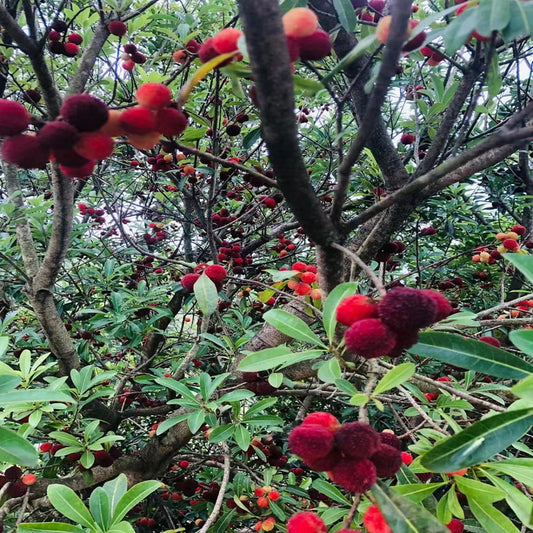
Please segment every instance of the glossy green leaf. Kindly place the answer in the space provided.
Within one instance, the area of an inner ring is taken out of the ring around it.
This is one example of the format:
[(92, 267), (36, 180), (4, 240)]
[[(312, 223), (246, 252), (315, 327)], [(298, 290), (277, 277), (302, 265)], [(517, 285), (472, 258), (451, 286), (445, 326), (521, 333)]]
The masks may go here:
[(394, 533), (449, 533), (449, 530), (422, 506), (397, 493), (388, 487), (383, 483), (378, 481), (372, 488), (371, 491), (375, 498), (376, 502), (389, 526)]
[(502, 37), (507, 43), (516, 38), (528, 36), (533, 33), (533, 4), (530, 2), (525, 2), (521, 0), (510, 0), (509, 3), (510, 15), (510, 19), (509, 23), (501, 32)]
[[(510, 261), (515, 267), (523, 273), (528, 281), (533, 282), (533, 255), (525, 255), (514, 253), (506, 253), (502, 255), (506, 260)], [(533, 16), (533, 12), (531, 12), (532, 17)]]
[(152, 493), (162, 486), (161, 482), (153, 480), (147, 480), (139, 483), (130, 488), (122, 497), (117, 504), (113, 517), (113, 524), (119, 523), (130, 510)]
[(0, 357), (4, 355), (9, 345), (10, 337), (8, 336), (0, 336)]
[(359, 406), (364, 405), (368, 403), (370, 399), (369, 396), (363, 393), (357, 393), (352, 396), (349, 401), (350, 404), (355, 406)]
[(103, 487), (96, 487), (92, 492), (89, 498), (89, 508), (92, 515), (96, 522), (105, 530), (110, 526), (112, 513), (111, 508), (111, 503), (108, 495)]
[(48, 389), (24, 389), (0, 394), (0, 405), (4, 406), (10, 404), (24, 403), (53, 402), (76, 403), (74, 399), (69, 395), (62, 392)]
[(515, 479), (528, 486), (533, 486), (533, 458), (521, 458), (519, 459), (508, 459), (500, 460), (483, 465), (483, 468), (503, 474), (507, 475)]
[(29, 533), (44, 533), (42, 532), (51, 533), (85, 533), (85, 530), (81, 528), (71, 524), (56, 522), (47, 522), (45, 523), (23, 523), (18, 526), (18, 531)]
[(302, 352), (294, 353), (285, 345), (282, 345), (277, 347), (253, 352), (244, 352), (247, 356), (242, 360), (238, 366), (238, 370), (244, 372), (249, 372), (269, 370), (276, 368), (279, 369), (307, 360), (315, 359), (321, 356), (323, 352), (319, 350), (310, 350)]
[(134, 528), (133, 527), (129, 522), (126, 521), (122, 521), (118, 523), (111, 526), (106, 532), (107, 533), (136, 533)]
[(195, 434), (205, 422), (205, 410), (199, 409), (190, 414), (187, 418), (188, 425), (191, 433)]
[(241, 449), (241, 450), (246, 451), (249, 447), (251, 442), (251, 438), (250, 433), (244, 426), (239, 425), (235, 428), (234, 437), (237, 444)]
[(500, 0), (481, 0), (478, 8), (477, 9), (477, 20), (476, 29), (481, 35), (490, 36), (492, 32), (501, 30), (507, 26), (510, 21), (511, 13), (510, 4), (512, 3), (508, 1), (503, 2)]
[(356, 293), (358, 284), (354, 282), (346, 282), (348, 283), (343, 283), (335, 287), (328, 295), (324, 304), (323, 311), (323, 325), (328, 339), (332, 342), (334, 338), (337, 323), (336, 316), (336, 310), (340, 302), (345, 298)]
[(234, 434), (235, 430), (235, 426), (232, 424), (228, 424), (219, 426), (209, 431), (209, 442), (221, 442), (230, 438)]
[(520, 350), (527, 355), (533, 357), (533, 330), (528, 330), (523, 329), (519, 330), (514, 330), (509, 333), (509, 338), (514, 345)]
[(346, 505), (350, 505), (349, 500), (343, 495), (339, 489), (332, 484), (322, 479), (317, 479), (312, 483), (312, 487), (317, 490), (321, 493), (326, 495), (327, 497), (336, 502)]
[(10, 464), (30, 467), (37, 466), (38, 462), (38, 453), (29, 441), (10, 430), (0, 428), (0, 461)]
[(218, 304), (218, 292), (215, 283), (203, 273), (194, 284), (193, 290), (199, 307), (204, 317), (206, 318), (212, 315), (216, 311)]
[(502, 500), (505, 496), (505, 492), (493, 486), (474, 479), (460, 476), (455, 476), (454, 480), (459, 491), (466, 496), (471, 497), (491, 503)]
[(418, 343), (407, 350), (413, 354), (434, 359), (442, 362), (488, 375), (508, 379), (521, 379), (533, 372), (533, 365), (503, 350), (482, 342), (471, 339), (466, 339), (459, 335), (441, 332), (426, 332), (420, 334)]
[(51, 484), (47, 490), (47, 496), (54, 508), (67, 518), (84, 527), (95, 528), (96, 524), (88, 509), (83, 502), (71, 488), (64, 485), (56, 484)]
[(435, 490), (447, 484), (443, 482), (441, 483), (426, 483), (404, 484), (390, 487), (395, 491), (416, 503), (420, 503), (431, 495), (432, 495)]
[(108, 496), (110, 504), (111, 514), (113, 514), (118, 503), (122, 497), (127, 491), (127, 477), (123, 474), (121, 474), (114, 479), (107, 482), (102, 486)]
[(241, 401), (245, 399), (248, 399), (254, 396), (253, 392), (246, 389), (238, 389), (240, 390), (235, 390), (225, 394), (218, 399), (218, 403), (230, 402)]
[(471, 512), (481, 525), (484, 531), (498, 533), (520, 533), (520, 531), (516, 528), (508, 517), (491, 505), (486, 503), (486, 501), (469, 497), (471, 498), (467, 498)]
[(283, 373), (277, 372), (273, 373), (268, 376), (268, 382), (271, 386), (275, 388), (279, 388), (283, 382), (284, 377)]
[(355, 31), (356, 26), (358, 22), (357, 16), (354, 8), (350, 0), (333, 0), (333, 5), (342, 26), (347, 32), (352, 33)]
[(496, 414), (473, 424), (464, 430), (454, 435), (441, 440), (428, 452), (421, 457), (421, 464), (430, 471), (437, 472), (450, 472), (474, 465), (484, 461), (506, 448), (525, 434), (533, 424), (533, 409), (525, 409)]
[(322, 381), (326, 383), (335, 383), (335, 381), (341, 378), (342, 374), (339, 362), (336, 358), (332, 358), (322, 364), (318, 370), (318, 378)]
[(320, 346), (325, 348), (325, 346), (320, 339), (302, 319), (286, 311), (279, 309), (271, 309), (264, 314), (263, 317), (266, 322), (281, 332), (290, 337), (316, 346)]
[(414, 374), (416, 370), (416, 366), (412, 363), (408, 362), (407, 363), (403, 363), (391, 369), (383, 376), (374, 389), (373, 394), (377, 395), (392, 389), (408, 381)]
[(511, 388), (511, 392), (520, 398), (529, 399), (527, 400), (533, 401), (533, 374), (528, 377), (522, 380), (515, 385)]

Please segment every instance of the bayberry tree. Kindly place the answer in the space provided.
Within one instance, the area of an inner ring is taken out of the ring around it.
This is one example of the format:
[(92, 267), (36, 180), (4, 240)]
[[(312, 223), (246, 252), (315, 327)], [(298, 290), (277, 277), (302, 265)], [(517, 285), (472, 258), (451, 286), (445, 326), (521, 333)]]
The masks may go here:
[(175, 531), (402, 532), (519, 531), (532, 526), (531, 391), (533, 281), (530, 141), (533, 136), (530, 78), (533, 2), (526, 0), (275, 0), (63, 3), (22, 1), (0, 4), (1, 268), (1, 341), (0, 517), (5, 527), (29, 531)]

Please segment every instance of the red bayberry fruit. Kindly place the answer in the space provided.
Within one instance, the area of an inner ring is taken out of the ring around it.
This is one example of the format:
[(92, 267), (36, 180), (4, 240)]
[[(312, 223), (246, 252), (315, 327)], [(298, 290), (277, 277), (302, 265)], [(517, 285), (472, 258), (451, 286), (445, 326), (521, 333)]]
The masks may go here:
[(71, 42), (68, 42), (64, 44), (64, 54), (68, 57), (72, 57), (76, 56), (79, 52), (79, 46)]
[(380, 441), (381, 444), (385, 444), (393, 447), (399, 450), (401, 449), (401, 445), (400, 441), (397, 436), (392, 433), (393, 432), (386, 431), (382, 431), (384, 432), (379, 433), (379, 437)]
[(403, 452), (402, 450), (401, 454), (401, 458), (404, 465), (408, 466), (413, 462), (413, 458), (411, 454), (407, 452)]
[(11, 466), (5, 470), (4, 475), (7, 480), (12, 481), (18, 480), (21, 476), (22, 474), (22, 470), (17, 466)]
[(273, 198), (266, 198), (264, 201), (265, 206), (271, 209), (274, 209), (277, 205), (277, 203), (275, 199)]
[(306, 416), (303, 420), (301, 425), (310, 424), (315, 424), (320, 425), (324, 427), (333, 432), (334, 432), (338, 429), (340, 425), (338, 419), (330, 413), (326, 412), (313, 412)]
[(7, 488), (7, 492), (10, 497), (15, 498), (20, 497), (24, 495), (28, 489), (28, 487), (21, 481), (17, 481), (13, 483)]
[(353, 459), (361, 459), (368, 458), (376, 452), (380, 443), (379, 434), (375, 431), (373, 427), (366, 423), (358, 422), (351, 422), (340, 426), (335, 433), (335, 444), (342, 454)]
[(394, 330), (401, 331), (407, 329), (413, 330), (425, 328), (434, 322), (437, 316), (438, 308), (432, 297), (419, 290), (406, 287), (397, 287), (388, 292), (378, 304), (378, 313), (382, 321), (388, 326)]
[(365, 295), (356, 294), (343, 299), (338, 306), (336, 312), (336, 317), (337, 321), (345, 325), (350, 326), (355, 322), (367, 318), (372, 318), (377, 317), (377, 304)]
[(110, 33), (113, 35), (121, 37), (125, 35), (127, 32), (127, 25), (123, 22), (119, 20), (114, 20), (109, 23), (107, 27)]
[(347, 490), (356, 493), (360, 494), (369, 490), (376, 481), (376, 468), (370, 460), (366, 459), (352, 459), (346, 458), (340, 460), (331, 472), (333, 481)]
[(226, 270), (223, 266), (215, 264), (216, 265), (208, 265), (204, 271), (207, 276), (214, 282), (221, 283), (227, 276)]
[(66, 176), (70, 178), (77, 178), (81, 179), (85, 178), (89, 176), (93, 173), (95, 165), (95, 161), (90, 161), (80, 166), (72, 167), (61, 165), (59, 167), (62, 173)]
[(41, 452), (45, 453), (49, 452), (52, 447), (52, 443), (48, 442), (43, 442), (45, 443), (40, 444), (39, 448)]
[(199, 59), (202, 63), (206, 63), (215, 57), (219, 55), (215, 49), (213, 45), (212, 38), (205, 41), (201, 46), (198, 52)]
[(315, 13), (310, 9), (303, 7), (298, 7), (290, 10), (284, 15), (282, 20), (285, 34), (288, 36), (299, 38), (309, 36), (318, 29), (318, 19)]
[(347, 350), (352, 353), (368, 359), (375, 358), (388, 355), (392, 351), (396, 344), (396, 338), (393, 331), (379, 319), (369, 318), (354, 322), (346, 332), (344, 337)]
[(68, 148), (74, 145), (79, 140), (79, 134), (77, 129), (69, 123), (61, 121), (52, 121), (46, 123), (39, 131), (37, 137), (43, 145), (51, 149), (59, 149)]
[(269, 501), (267, 497), (259, 497), (257, 501), (257, 503), (258, 507), (262, 508), (266, 508), (269, 507)]
[(187, 274), (181, 279), (181, 283), (184, 290), (184, 291), (188, 292), (192, 292), (193, 290), (194, 285), (199, 278), (201, 276), (198, 274), (190, 273), (192, 274)]
[(31, 104), (38, 103), (41, 99), (41, 95), (39, 91), (34, 89), (28, 89), (24, 91), (24, 100)]
[(28, 127), (30, 119), (30, 115), (24, 106), (20, 103), (4, 99), (0, 99), (0, 115), (2, 119), (0, 122), (0, 136), (10, 136), (19, 134)]
[(521, 235), (525, 234), (527, 230), (526, 229), (524, 226), (520, 225), (514, 225), (511, 229), (511, 231), (519, 235)]
[(109, 114), (108, 109), (105, 103), (99, 99), (87, 94), (70, 95), (64, 102), (60, 110), (63, 119), (74, 126), (80, 131), (94, 131), (100, 128), (107, 122)]
[(70, 33), (67, 38), (68, 42), (78, 45), (82, 44), (83, 40), (83, 38), (80, 34), (76, 33)]
[(304, 272), (307, 270), (307, 266), (305, 263), (301, 262), (297, 262), (292, 265), (291, 269), (295, 271)]
[(371, 505), (365, 512), (363, 516), (363, 522), (368, 532), (369, 533), (393, 533), (392, 529), (388, 525), (379, 508), (377, 505)]
[(211, 44), (218, 54), (223, 54), (233, 52), (238, 50), (237, 43), (238, 39), (242, 36), (242, 32), (235, 28), (225, 28), (217, 33), (211, 40)]
[(311, 460), (304, 460), (305, 464), (312, 470), (319, 472), (328, 472), (332, 470), (340, 460), (342, 457), (338, 449), (335, 446), (330, 453), (326, 456)]
[(410, 134), (402, 134), (400, 141), (402, 144), (407, 145), (411, 144), (413, 143), (415, 139), (414, 135)]
[(1, 154), (4, 160), (22, 169), (44, 169), (49, 159), (50, 153), (47, 147), (42, 144), (36, 136), (25, 135), (21, 134), (5, 139), (2, 145)]
[(380, 444), (377, 450), (370, 458), (370, 459), (376, 468), (376, 476), (382, 478), (392, 477), (400, 470), (402, 463), (401, 451), (392, 446), (385, 444)]
[(112, 138), (99, 132), (86, 132), (81, 134), (79, 140), (74, 146), (74, 150), (83, 157), (89, 160), (103, 160), (109, 157), (113, 152), (114, 146), (114, 142)]
[(446, 318), (451, 314), (453, 309), (448, 299), (440, 292), (429, 289), (422, 289), (420, 292), (430, 297), (434, 301), (437, 306), (437, 314), (435, 318), (435, 323)]
[(302, 512), (294, 515), (287, 521), (287, 533), (326, 533), (327, 529), (323, 520), (315, 514), (310, 512)]
[(317, 29), (311, 35), (297, 39), (299, 53), (299, 57), (303, 60), (319, 60), (324, 58), (331, 54), (332, 43), (329, 34), (321, 29)]
[(311, 460), (323, 457), (330, 453), (334, 445), (334, 437), (331, 431), (320, 425), (312, 424), (306, 424), (295, 427), (289, 435), (288, 444), (291, 452), (301, 457), (305, 460)]
[(120, 124), (125, 131), (131, 134), (142, 135), (150, 133), (157, 129), (155, 117), (154, 113), (150, 110), (144, 107), (135, 107), (124, 110), (120, 117)]
[(156, 117), (157, 131), (163, 135), (169, 136), (169, 137), (181, 135), (187, 126), (187, 116), (180, 110), (168, 107), (157, 111)]
[(21, 481), (27, 486), (30, 486), (36, 483), (37, 477), (33, 474), (26, 474), (22, 477)]
[(278, 500), (280, 498), (280, 494), (278, 491), (274, 490), (273, 489), (270, 493), (269, 491), (268, 498), (269, 500), (274, 501)]
[(453, 533), (463, 533), (464, 529), (464, 525), (463, 524), (460, 520), (456, 518), (452, 518), (452, 520), (445, 526)]
[(519, 245), (517, 241), (513, 239), (504, 239), (502, 243), (505, 248), (510, 251), (515, 251), (519, 249)]
[(169, 105), (172, 99), (172, 94), (169, 88), (165, 84), (154, 82), (148, 82), (141, 85), (137, 90), (135, 94), (136, 99), (140, 106), (147, 107), (153, 109), (161, 109)]
[(501, 344), (499, 340), (494, 337), (488, 336), (484, 336), (477, 339), (480, 341), (489, 344), (498, 348), (500, 348)]

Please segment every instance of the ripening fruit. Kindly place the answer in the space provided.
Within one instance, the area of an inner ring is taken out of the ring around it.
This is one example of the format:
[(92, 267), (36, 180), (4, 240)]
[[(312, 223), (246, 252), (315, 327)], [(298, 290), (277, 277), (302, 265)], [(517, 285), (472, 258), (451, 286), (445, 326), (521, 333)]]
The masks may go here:
[(112, 138), (98, 131), (96, 132), (86, 132), (81, 134), (79, 140), (74, 146), (74, 150), (79, 154), (89, 160), (104, 160), (112, 155), (114, 147), (114, 142)]
[(370, 489), (376, 481), (376, 468), (370, 460), (366, 459), (356, 459), (344, 458), (339, 461), (336, 466), (332, 469), (331, 474), (333, 481), (347, 490), (354, 493), (360, 494)]
[[(387, 41), (390, 29), (392, 18), (390, 15), (388, 15), (381, 18), (378, 22), (376, 29), (376, 37), (381, 43), (385, 44)], [(405, 41), (409, 36), (409, 31), (408, 29), (405, 36)]]
[(334, 434), (323, 426), (316, 424), (306, 424), (295, 427), (289, 435), (288, 444), (292, 453), (301, 457), (305, 460), (311, 460), (320, 458), (325, 456), (333, 450), (334, 440)]
[(299, 57), (303, 60), (320, 60), (330, 55), (331, 53), (332, 45), (330, 37), (328, 33), (320, 29), (318, 29), (308, 36), (299, 38), (297, 41)]
[(212, 37), (203, 42), (198, 52), (198, 56), (201, 63), (206, 63), (218, 55), (218, 54), (213, 46), (212, 41)]
[(120, 124), (128, 134), (142, 135), (156, 131), (156, 122), (154, 113), (145, 107), (133, 107), (123, 111), (120, 118)]
[(127, 32), (127, 25), (123, 22), (119, 20), (114, 20), (109, 23), (107, 27), (110, 33), (113, 35), (121, 37), (125, 35)]
[(480, 341), (489, 344), (498, 348), (500, 348), (501, 344), (499, 340), (494, 337), (488, 336), (484, 336), (477, 339)]
[(401, 451), (401, 458), (404, 465), (409, 466), (413, 461), (413, 456), (408, 452)]
[(2, 157), (5, 161), (14, 165), (22, 169), (44, 169), (49, 159), (50, 155), (49, 149), (40, 142), (37, 136), (23, 135), (21, 134), (5, 139), (2, 145), (1, 152)]
[(453, 533), (463, 533), (464, 529), (464, 525), (463, 524), (460, 520), (456, 518), (452, 518), (452, 520), (445, 526)]
[(509, 238), (506, 238), (502, 243), (506, 250), (512, 251), (516, 251), (519, 249), (519, 245), (517, 241), (513, 239)]
[(309, 294), (310, 298), (314, 300), (321, 300), (322, 296), (321, 290), (319, 289), (312, 289), (310, 293)]
[(326, 533), (327, 529), (323, 520), (315, 514), (310, 512), (302, 512), (294, 515), (287, 521), (287, 533)]
[[(346, 332), (344, 337), (347, 350), (352, 353), (368, 359), (375, 358), (388, 355), (392, 351), (396, 344), (396, 338), (394, 332), (385, 324), (379, 319), (373, 318), (369, 318), (354, 322)], [(405, 320), (404, 315), (401, 320)]]
[(157, 126), (157, 130), (163, 135), (171, 137), (181, 135), (187, 126), (187, 116), (180, 110), (170, 107), (166, 107), (158, 111), (155, 118)]
[(365, 512), (363, 516), (363, 522), (366, 528), (368, 533), (394, 533), (388, 525), (379, 508), (377, 505), (371, 505)]
[(317, 424), (322, 426), (334, 433), (340, 426), (338, 419), (333, 415), (327, 412), (313, 412), (306, 416), (302, 421), (302, 425), (309, 424)]
[(74, 145), (79, 140), (79, 133), (77, 129), (69, 123), (62, 121), (49, 121), (38, 132), (37, 137), (41, 143), (51, 149), (57, 149), (68, 148)]
[(310, 285), (307, 283), (300, 283), (296, 286), (295, 293), (299, 296), (304, 296), (310, 293), (312, 289)]
[(401, 135), (400, 142), (401, 144), (408, 145), (413, 144), (413, 143), (415, 139), (415, 135), (405, 133)]
[(377, 451), (380, 444), (380, 437), (373, 427), (366, 423), (358, 422), (350, 422), (342, 425), (335, 433), (335, 442), (336, 446), (343, 455), (349, 458), (356, 459), (362, 459), (369, 458)]
[[(414, 50), (419, 47), (423, 44), (426, 38), (427, 34), (423, 31), (422, 31), (412, 38), (403, 46), (402, 51), (407, 52)], [(410, 35), (414, 29), (419, 23), (419, 20), (409, 19), (408, 22), (408, 31)]]
[(380, 444), (377, 450), (370, 458), (370, 459), (376, 468), (376, 475), (380, 478), (386, 478), (395, 476), (400, 469), (402, 464), (402, 459), (400, 450), (387, 444)]
[(20, 103), (5, 99), (0, 99), (0, 115), (2, 118), (0, 122), (0, 136), (9, 136), (16, 135), (23, 132), (28, 127), (30, 119), (30, 115), (24, 106)]
[(451, 314), (453, 309), (448, 299), (442, 294), (440, 292), (429, 289), (422, 289), (421, 292), (426, 295), (433, 299), (437, 306), (437, 314), (434, 322), (438, 322), (446, 318)]
[(377, 304), (365, 295), (357, 294), (346, 297), (341, 301), (336, 310), (336, 320), (342, 324), (350, 326), (355, 322), (367, 318), (373, 318), (377, 317)]
[(172, 99), (172, 94), (169, 88), (165, 84), (154, 82), (148, 82), (141, 85), (137, 90), (135, 94), (136, 99), (140, 106), (147, 107), (151, 109), (161, 109), (169, 105)]
[(22, 483), (23, 483), (27, 486), (30, 486), (36, 483), (37, 477), (33, 474), (25, 474), (21, 479)]
[(526, 229), (524, 226), (520, 225), (515, 225), (511, 228), (511, 232), (513, 232), (517, 234), (517, 235), (521, 235), (525, 234), (527, 230)]
[(181, 284), (185, 292), (192, 292), (193, 290), (194, 285), (199, 278), (200, 276), (199, 274), (189, 273), (191, 274), (186, 274), (181, 280)]
[(94, 131), (99, 129), (107, 122), (109, 114), (107, 106), (103, 101), (88, 94), (77, 94), (66, 98), (60, 110), (63, 119), (74, 126), (80, 131)]
[(205, 268), (205, 272), (206, 276), (210, 278), (214, 282), (222, 282), (227, 276), (226, 269), (221, 265), (215, 264), (213, 265), (209, 265)]
[(182, 64), (186, 63), (188, 59), (188, 55), (186, 51), (182, 49), (183, 50), (178, 50), (174, 52), (173, 52), (172, 56), (174, 61), (177, 63)]
[(64, 55), (68, 57), (74, 57), (79, 53), (79, 49), (78, 45), (75, 44), (70, 42), (68, 42), (64, 44)]
[(70, 178), (77, 178), (81, 179), (85, 178), (89, 176), (93, 173), (95, 165), (95, 161), (89, 161), (81, 166), (75, 167), (70, 167), (62, 165), (59, 165), (61, 172), (66, 176)]
[(149, 132), (149, 133), (137, 135), (138, 134), (128, 134), (128, 142), (134, 147), (140, 150), (148, 150), (154, 148), (160, 141), (160, 134), (157, 132)]
[(125, 132), (120, 123), (120, 118), (123, 111), (117, 110), (109, 110), (108, 121), (98, 130), (102, 133), (111, 137), (117, 137), (124, 136)]
[(76, 33), (70, 33), (67, 38), (68, 42), (78, 45), (82, 44), (83, 40), (83, 38), (80, 34)]
[(122, 64), (122, 68), (127, 71), (132, 71), (134, 68), (136, 63), (132, 60), (131, 59), (124, 61)]
[(318, 19), (315, 13), (310, 9), (303, 7), (298, 7), (290, 10), (284, 15), (282, 20), (285, 34), (290, 37), (294, 37), (298, 38), (302, 37), (306, 37), (312, 34), (318, 27)]
[(238, 50), (237, 44), (238, 40), (242, 35), (241, 31), (235, 28), (225, 28), (217, 33), (211, 40), (211, 44), (218, 54), (230, 53)]

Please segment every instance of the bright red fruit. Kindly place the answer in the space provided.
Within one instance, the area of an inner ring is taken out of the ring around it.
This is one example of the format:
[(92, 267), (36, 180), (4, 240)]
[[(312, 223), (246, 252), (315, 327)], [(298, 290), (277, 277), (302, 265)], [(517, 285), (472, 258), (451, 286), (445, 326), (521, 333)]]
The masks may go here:
[(391, 529), (388, 525), (379, 508), (377, 505), (371, 505), (365, 512), (363, 516), (363, 522), (368, 532), (369, 533), (393, 533)]
[(344, 337), (347, 350), (352, 353), (368, 359), (375, 358), (388, 355), (394, 348), (396, 344), (396, 338), (393, 331), (379, 319), (373, 318), (369, 318), (354, 322), (346, 332)]
[(114, 20), (109, 23), (107, 27), (110, 33), (113, 35), (121, 37), (125, 35), (127, 32), (127, 25), (123, 22), (119, 20)]
[(313, 412), (306, 416), (303, 420), (301, 425), (310, 424), (315, 424), (320, 425), (324, 427), (333, 432), (334, 432), (338, 429), (340, 425), (338, 419), (330, 413), (326, 412)]
[(211, 40), (213, 48), (220, 54), (228, 53), (233, 52), (238, 50), (237, 43), (238, 39), (242, 36), (242, 32), (235, 28), (225, 28), (216, 34)]
[(0, 115), (2, 119), (0, 122), (0, 136), (7, 136), (16, 135), (22, 132), (28, 127), (30, 119), (30, 115), (24, 106), (20, 103), (5, 99), (0, 99)]
[(205, 273), (212, 281), (217, 282), (221, 282), (227, 277), (227, 273), (225, 268), (221, 265), (216, 264), (214, 265), (208, 265), (205, 269)]
[(326, 533), (327, 529), (323, 520), (315, 514), (310, 512), (301, 512), (291, 517), (287, 523), (287, 533)]
[(156, 130), (156, 122), (154, 113), (145, 107), (134, 107), (124, 110), (120, 117), (120, 124), (124, 129), (128, 133), (140, 135), (150, 133)]
[(320, 458), (325, 456), (333, 449), (334, 443), (334, 434), (323, 426), (315, 424), (306, 424), (295, 427), (289, 435), (288, 444), (292, 453), (301, 457), (305, 460), (311, 460)]
[(169, 105), (172, 99), (172, 94), (169, 88), (165, 84), (154, 82), (148, 82), (141, 85), (137, 90), (135, 94), (136, 99), (140, 106), (147, 107), (153, 109), (160, 109)]
[(336, 312), (336, 317), (337, 321), (345, 325), (350, 326), (355, 322), (367, 318), (373, 318), (377, 317), (377, 304), (365, 295), (357, 294), (344, 298), (338, 306)]

